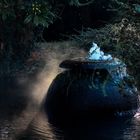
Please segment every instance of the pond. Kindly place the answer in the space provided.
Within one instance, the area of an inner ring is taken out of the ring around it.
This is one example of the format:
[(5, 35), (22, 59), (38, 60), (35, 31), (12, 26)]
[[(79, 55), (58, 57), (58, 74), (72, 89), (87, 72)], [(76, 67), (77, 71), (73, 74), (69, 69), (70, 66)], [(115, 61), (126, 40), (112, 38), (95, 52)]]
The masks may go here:
[(106, 121), (101, 120), (98, 123), (93, 120), (92, 121), (87, 120), (79, 121), (77, 122), (79, 123), (71, 122), (71, 125), (66, 126), (63, 129), (49, 124), (46, 118), (43, 113), (39, 113), (30, 124), (20, 140), (95, 140), (138, 140), (140, 137), (140, 132), (139, 134), (140, 128), (140, 123), (137, 121), (133, 119), (122, 119)]
[[(133, 118), (120, 118), (112, 119), (114, 118), (106, 119), (101, 119), (97, 121), (91, 118), (89, 119), (78, 119), (74, 121), (70, 119), (68, 124), (62, 127), (57, 125), (52, 124), (49, 122), (45, 112), (44, 112), (42, 108), (40, 110), (41, 102), (40, 105), (37, 101), (32, 101), (36, 99), (30, 96), (32, 92), (43, 92), (42, 88), (37, 90), (31, 89), (34, 88), (38, 85), (37, 82), (33, 82), (36, 80), (27, 80), (25, 76), (24, 78), (19, 80), (17, 85), (15, 78), (10, 79), (5, 81), (6, 78), (1, 79), (0, 87), (1, 91), (0, 98), (0, 140), (95, 140), (140, 140), (140, 120)], [(43, 98), (45, 95), (39, 95)], [(33, 77), (29, 79), (34, 79)], [(32, 86), (32, 88), (28, 88)]]
[[(15, 117), (15, 125), (14, 122), (11, 126), (11, 123), (5, 120), (6, 121), (1, 122), (1, 129), (0, 131), (2, 140), (79, 140), (108, 140), (139, 140), (140, 138), (140, 122), (136, 120), (133, 119), (135, 118), (129, 119), (122, 119), (106, 121), (101, 120), (101, 121), (97, 123), (98, 122), (92, 121), (84, 120), (80, 122), (78, 120), (78, 123), (73, 122), (72, 121), (70, 127), (69, 125), (64, 127), (63, 129), (56, 126), (51, 125), (47, 120), (47, 119), (44, 113), (39, 112), (39, 113), (35, 115), (33, 120), (31, 120), (32, 113), (25, 120), (24, 118), (19, 122), (18, 123)], [(25, 126), (24, 131), (16, 132), (14, 131), (18, 131)], [(13, 135), (17, 133), (19, 134), (15, 137)], [(3, 128), (3, 123), (5, 123), (5, 125)], [(19, 125), (18, 127), (16, 126)]]

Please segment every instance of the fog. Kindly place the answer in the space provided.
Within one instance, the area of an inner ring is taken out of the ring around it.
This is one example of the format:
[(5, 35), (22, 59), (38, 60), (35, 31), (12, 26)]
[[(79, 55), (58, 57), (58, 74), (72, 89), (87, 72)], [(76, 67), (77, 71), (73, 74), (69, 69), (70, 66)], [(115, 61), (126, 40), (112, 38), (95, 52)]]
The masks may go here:
[(30, 91), (31, 97), (34, 103), (34, 105), (40, 105), (46, 96), (47, 92), (48, 89), (51, 83), (58, 73), (62, 72), (64, 70), (60, 68), (59, 65), (63, 60), (67, 59), (71, 59), (77, 57), (84, 57), (88, 54), (84, 50), (77, 46), (76, 45), (75, 43), (68, 42), (64, 42), (60, 43), (56, 42), (58, 43), (53, 43), (41, 44), (41, 48), (42, 48), (41, 54), (40, 54), (43, 60), (44, 62), (45, 60), (45, 65), (43, 69), (36, 75), (28, 80), (28, 84)]

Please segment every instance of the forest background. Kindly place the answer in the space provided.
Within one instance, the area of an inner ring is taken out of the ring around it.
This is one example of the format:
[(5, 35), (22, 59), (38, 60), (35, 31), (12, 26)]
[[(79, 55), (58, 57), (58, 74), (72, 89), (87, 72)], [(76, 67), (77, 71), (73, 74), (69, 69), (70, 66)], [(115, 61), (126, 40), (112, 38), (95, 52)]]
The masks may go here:
[[(97, 43), (106, 53), (111, 53), (114, 57), (118, 57), (126, 63), (128, 67), (129, 73), (133, 75), (137, 84), (140, 88), (140, 72), (139, 74), (140, 66), (140, 4), (139, 0), (70, 0), (0, 0), (0, 76), (14, 75), (18, 73), (27, 73), (31, 74), (41, 69), (45, 66), (44, 55), (50, 55), (46, 54), (46, 50), (51, 50), (57, 53), (63, 54), (63, 50), (75, 50), (82, 49), (86, 52), (88, 51), (93, 41)], [(68, 51), (64, 53), (69, 53)]]

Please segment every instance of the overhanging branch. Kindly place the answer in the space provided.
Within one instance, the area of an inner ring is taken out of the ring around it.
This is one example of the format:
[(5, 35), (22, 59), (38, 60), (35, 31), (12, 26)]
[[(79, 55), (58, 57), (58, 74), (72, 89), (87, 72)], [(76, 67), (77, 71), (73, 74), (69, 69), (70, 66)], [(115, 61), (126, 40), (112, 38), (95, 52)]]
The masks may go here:
[(69, 3), (72, 5), (81, 6), (86, 6), (94, 2), (96, 0), (91, 0), (88, 2), (82, 3), (78, 1), (80, 0), (73, 0)]

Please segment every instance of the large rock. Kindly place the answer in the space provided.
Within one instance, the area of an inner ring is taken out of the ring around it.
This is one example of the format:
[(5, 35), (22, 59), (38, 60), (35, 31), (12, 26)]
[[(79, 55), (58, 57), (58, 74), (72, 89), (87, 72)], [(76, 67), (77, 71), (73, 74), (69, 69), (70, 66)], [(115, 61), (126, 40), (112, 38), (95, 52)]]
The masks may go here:
[(99, 117), (112, 116), (126, 114), (126, 112), (133, 113), (133, 111), (137, 109), (138, 101), (138, 96), (136, 87), (133, 84), (128, 74), (122, 74), (124, 73), (123, 69), (124, 65), (119, 63), (113, 64), (113, 61), (98, 61), (76, 60), (66, 60), (60, 64), (60, 67), (66, 68), (67, 70), (61, 73), (55, 78), (50, 87), (47, 96), (45, 104), (45, 108), (49, 118), (51, 119), (53, 118), (60, 119), (65, 118), (71, 116), (80, 116), (91, 115), (98, 118)]

